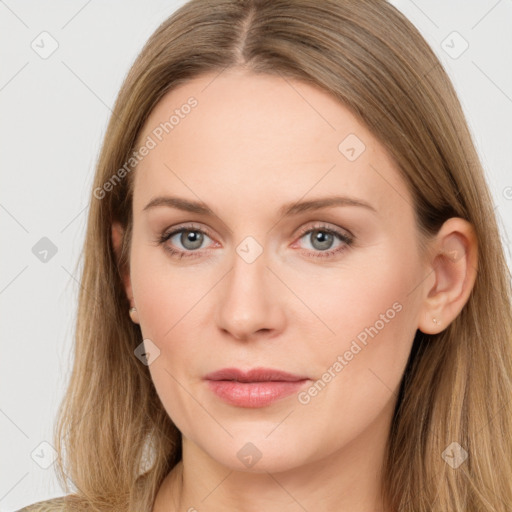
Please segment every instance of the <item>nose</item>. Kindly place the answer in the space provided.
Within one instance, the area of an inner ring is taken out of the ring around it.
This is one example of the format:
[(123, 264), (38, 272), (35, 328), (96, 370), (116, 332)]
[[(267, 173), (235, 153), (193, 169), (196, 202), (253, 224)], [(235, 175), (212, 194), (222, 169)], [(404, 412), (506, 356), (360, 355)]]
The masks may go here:
[(267, 266), (269, 262), (264, 251), (256, 260), (250, 263), (245, 260), (235, 252), (233, 259), (233, 266), (224, 279), (219, 289), (216, 318), (218, 327), (225, 333), (229, 333), (232, 337), (238, 340), (247, 340), (259, 337), (273, 337), (283, 330), (286, 316), (282, 301), (283, 295), (283, 286)]

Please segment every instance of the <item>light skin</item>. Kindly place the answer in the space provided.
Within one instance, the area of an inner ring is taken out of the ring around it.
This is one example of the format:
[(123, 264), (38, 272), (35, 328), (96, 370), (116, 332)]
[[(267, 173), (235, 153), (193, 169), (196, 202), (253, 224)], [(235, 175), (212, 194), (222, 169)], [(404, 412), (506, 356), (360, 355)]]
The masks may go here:
[[(465, 305), (476, 277), (477, 249), (473, 227), (461, 218), (449, 219), (431, 241), (429, 254), (420, 253), (412, 199), (392, 160), (371, 133), (342, 105), (322, 90), (300, 82), (235, 69), (204, 75), (167, 93), (154, 109), (138, 137), (141, 142), (192, 95), (199, 103), (138, 165), (134, 175), (133, 224), (129, 271), (123, 276), (127, 295), (136, 310), (131, 319), (140, 325), (143, 339), (150, 339), (161, 353), (148, 367), (165, 410), (183, 434), (183, 459), (162, 483), (153, 512), (197, 511), (290, 512), (302, 511), (383, 512), (379, 480), (396, 396), (416, 330), (434, 334), (445, 329)], [(270, 367), (310, 377), (304, 391), (317, 382), (367, 327), (378, 325), (377, 332), (350, 361), (306, 405), (294, 394), (259, 409), (227, 405), (207, 388), (203, 376), (224, 367)], [(369, 204), (371, 208), (347, 204), (304, 211), (283, 217), (278, 212), (282, 205), (332, 196), (350, 197)], [(163, 205), (144, 209), (157, 196), (173, 196), (206, 204), (215, 214), (193, 213)], [(351, 133), (366, 145), (364, 151), (352, 162), (338, 146)], [(178, 233), (160, 245), (154, 240), (184, 223), (200, 242), (189, 242)], [(262, 454), (257, 463), (248, 468), (236, 454), (249, 442)], [(250, 264), (237, 250), (239, 246), (251, 252), (259, 246), (263, 252)], [(112, 227), (113, 246), (119, 251), (123, 229), (115, 222)], [(165, 246), (194, 255), (179, 259), (165, 250)], [(350, 246), (336, 235), (321, 230), (330, 229), (354, 238)], [(389, 320), (394, 303), (402, 307)], [(259, 245), (244, 245), (251, 236)], [(327, 258), (321, 252), (341, 250)]]

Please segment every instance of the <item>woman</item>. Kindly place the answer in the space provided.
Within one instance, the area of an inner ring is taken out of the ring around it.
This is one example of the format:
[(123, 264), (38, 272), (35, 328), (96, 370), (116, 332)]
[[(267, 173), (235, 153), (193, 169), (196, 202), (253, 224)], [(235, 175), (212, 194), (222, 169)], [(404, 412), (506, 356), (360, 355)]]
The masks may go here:
[(61, 482), (74, 493), (23, 510), (208, 511), (230, 510), (409, 511), (506, 511), (512, 502), (511, 303), (510, 282), (488, 188), (456, 94), (438, 59), (412, 24), (386, 1), (314, 0), (191, 0), (164, 22), (149, 40), (123, 83), (105, 138), (93, 186), (86, 239), (73, 372), (55, 433)]

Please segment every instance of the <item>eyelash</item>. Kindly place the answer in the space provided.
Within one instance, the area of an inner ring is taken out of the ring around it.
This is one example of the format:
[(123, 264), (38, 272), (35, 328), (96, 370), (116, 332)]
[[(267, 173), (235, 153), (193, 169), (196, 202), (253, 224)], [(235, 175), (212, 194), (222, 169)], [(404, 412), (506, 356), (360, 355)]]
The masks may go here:
[[(345, 244), (335, 249), (322, 251), (305, 250), (308, 256), (323, 258), (332, 258), (344, 251), (352, 245), (354, 241), (354, 237), (320, 223), (302, 229), (298, 238), (299, 240), (308, 234), (317, 231), (333, 235)], [(210, 238), (213, 238), (207, 229), (200, 228), (196, 226), (187, 224), (178, 226), (169, 232), (165, 232), (157, 238), (156, 243), (162, 245), (175, 235), (185, 231), (198, 232), (206, 235)], [(190, 251), (177, 250), (165, 244), (164, 248), (172, 256), (180, 259), (185, 258), (192, 258), (201, 256), (200, 250)]]

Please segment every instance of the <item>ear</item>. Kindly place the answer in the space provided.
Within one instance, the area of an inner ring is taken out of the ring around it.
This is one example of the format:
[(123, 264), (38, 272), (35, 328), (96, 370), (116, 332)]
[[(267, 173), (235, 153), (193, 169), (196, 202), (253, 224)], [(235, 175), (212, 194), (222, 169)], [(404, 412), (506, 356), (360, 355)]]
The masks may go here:
[(446, 328), (458, 315), (467, 301), (475, 282), (477, 273), (478, 251), (476, 235), (473, 226), (463, 218), (450, 218), (442, 226), (432, 243), (432, 251), (428, 263), (431, 274), (424, 284), (424, 296), (420, 313), (418, 329), (427, 334), (436, 334)]
[(120, 259), (123, 242), (124, 230), (119, 222), (116, 221), (112, 223), (111, 234), (112, 242), (118, 266), (123, 283), (126, 294), (130, 302), (130, 306), (131, 308), (135, 307), (132, 290), (129, 269), (125, 268), (121, 268), (120, 263)]

